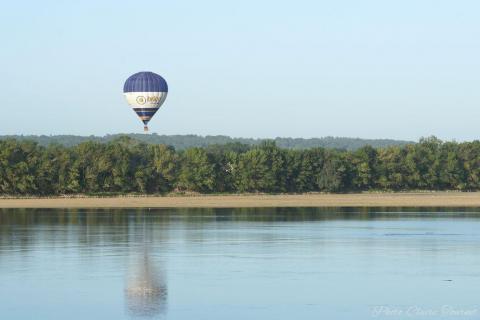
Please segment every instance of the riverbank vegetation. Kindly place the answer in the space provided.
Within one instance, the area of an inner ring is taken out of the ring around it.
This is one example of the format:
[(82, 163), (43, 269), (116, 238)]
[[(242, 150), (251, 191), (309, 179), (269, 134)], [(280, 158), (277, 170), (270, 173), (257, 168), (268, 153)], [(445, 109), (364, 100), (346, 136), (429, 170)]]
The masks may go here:
[(177, 151), (171, 146), (143, 143), (128, 137), (122, 137), (107, 143), (88, 141), (69, 147), (54, 144), (43, 146), (31, 141), (6, 140), (0, 141), (0, 195), (32, 195), (91, 194), (113, 193), (118, 194), (138, 193), (145, 194), (160, 194), (174, 191), (185, 192), (216, 193), (260, 192), (264, 193), (355, 192), (374, 190), (400, 191), (417, 190), (450, 190), (469, 191), (480, 190), (480, 141), (458, 143), (454, 142), (443, 142), (433, 137), (421, 139), (418, 143), (380, 148), (366, 146), (354, 151), (319, 148), (296, 150), (280, 148), (272, 141), (267, 141), (255, 146), (236, 143), (188, 149)]

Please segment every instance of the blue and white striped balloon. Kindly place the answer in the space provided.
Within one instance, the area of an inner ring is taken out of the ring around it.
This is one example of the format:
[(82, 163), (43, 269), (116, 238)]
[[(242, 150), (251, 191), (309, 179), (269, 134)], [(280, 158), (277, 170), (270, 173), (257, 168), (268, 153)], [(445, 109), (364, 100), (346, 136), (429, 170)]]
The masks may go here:
[(151, 119), (164, 102), (167, 96), (168, 90), (168, 86), (164, 78), (157, 74), (152, 72), (138, 72), (129, 77), (124, 84), (124, 94), (128, 103), (143, 122), (145, 131), (148, 131), (148, 124)]

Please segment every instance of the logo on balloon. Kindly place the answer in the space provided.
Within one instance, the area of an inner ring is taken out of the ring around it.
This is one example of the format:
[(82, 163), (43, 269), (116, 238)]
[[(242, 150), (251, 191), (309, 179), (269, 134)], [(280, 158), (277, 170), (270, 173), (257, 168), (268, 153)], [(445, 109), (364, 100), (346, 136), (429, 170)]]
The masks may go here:
[(144, 96), (139, 96), (136, 98), (136, 102), (141, 105), (145, 104), (146, 102), (146, 100)]

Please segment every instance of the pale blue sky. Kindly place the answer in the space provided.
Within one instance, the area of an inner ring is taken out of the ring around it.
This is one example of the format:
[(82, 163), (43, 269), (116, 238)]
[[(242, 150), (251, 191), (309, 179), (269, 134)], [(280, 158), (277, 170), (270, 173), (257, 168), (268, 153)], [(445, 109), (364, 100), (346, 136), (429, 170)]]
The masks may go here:
[(221, 134), (246, 137), (292, 136), (297, 137), (344, 136), (375, 138), (415, 139), (432, 134), (444, 139), (470, 140), (480, 137), (480, 1), (305, 1), (267, 1), (251, 0), (235, 1), (39, 1), (3, 2), (0, 17), (1, 48), (0, 53), (0, 134), (79, 134), (84, 135), (142, 131), (143, 125), (126, 103), (122, 94), (123, 82), (130, 74), (144, 70), (154, 71), (165, 77), (171, 88), (166, 103), (150, 123), (151, 130), (160, 134)]

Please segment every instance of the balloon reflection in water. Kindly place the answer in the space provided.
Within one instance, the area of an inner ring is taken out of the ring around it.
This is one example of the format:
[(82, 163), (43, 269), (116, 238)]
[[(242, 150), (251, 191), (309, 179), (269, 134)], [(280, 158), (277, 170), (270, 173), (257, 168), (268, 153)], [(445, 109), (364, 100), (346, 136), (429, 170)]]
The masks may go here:
[(143, 316), (148, 317), (160, 314), (166, 312), (167, 286), (163, 276), (158, 270), (152, 262), (146, 249), (138, 262), (129, 273), (129, 277), (125, 291), (125, 295), (127, 303), (128, 312), (135, 316)]

